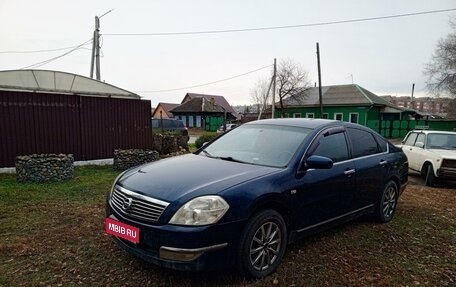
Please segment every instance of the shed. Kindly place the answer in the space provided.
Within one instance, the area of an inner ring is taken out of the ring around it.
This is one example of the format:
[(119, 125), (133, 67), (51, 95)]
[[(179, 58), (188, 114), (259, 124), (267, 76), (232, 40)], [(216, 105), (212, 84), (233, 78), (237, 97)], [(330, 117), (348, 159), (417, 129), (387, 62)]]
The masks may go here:
[(150, 116), (150, 101), (141, 99), (139, 95), (113, 85), (82, 76), (65, 72), (44, 70), (14, 70), (10, 71), (0, 71), (0, 167), (12, 167), (16, 156), (21, 155), (48, 153), (60, 153), (73, 154), (76, 160), (87, 160), (112, 158), (114, 149), (147, 148), (152, 147), (152, 138)]

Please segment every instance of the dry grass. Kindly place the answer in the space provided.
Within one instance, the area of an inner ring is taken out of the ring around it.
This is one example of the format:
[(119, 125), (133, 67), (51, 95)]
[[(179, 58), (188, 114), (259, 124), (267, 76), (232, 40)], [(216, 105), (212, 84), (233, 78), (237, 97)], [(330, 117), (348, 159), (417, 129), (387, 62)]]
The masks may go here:
[(375, 224), (368, 218), (363, 218), (307, 239), (289, 247), (282, 264), (274, 275), (259, 281), (246, 281), (231, 271), (208, 272), (195, 274), (172, 271), (153, 266), (136, 259), (119, 249), (109, 236), (104, 233), (104, 197), (117, 173), (106, 167), (76, 168), (77, 178), (69, 182), (56, 184), (17, 184), (13, 175), (0, 175), (0, 286), (195, 286), (420, 286), (456, 286), (456, 189), (446, 188), (427, 188), (417, 185), (410, 185), (400, 200), (395, 220), (388, 224)]

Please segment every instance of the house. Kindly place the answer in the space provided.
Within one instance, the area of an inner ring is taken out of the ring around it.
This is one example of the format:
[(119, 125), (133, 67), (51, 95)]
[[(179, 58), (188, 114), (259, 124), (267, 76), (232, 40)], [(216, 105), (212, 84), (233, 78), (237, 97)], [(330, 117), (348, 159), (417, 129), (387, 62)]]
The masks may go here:
[(179, 106), (181, 104), (169, 103), (162, 103), (160, 102), (154, 110), (152, 114), (152, 118), (174, 118), (174, 115), (169, 111)]
[(297, 97), (288, 97), (283, 100), (284, 104), (283, 112), (277, 102), (276, 107), (275, 117), (287, 117), (326, 118), (357, 123), (368, 126), (368, 120), (398, 120), (402, 119), (404, 109), (400, 108), (362, 87), (355, 84), (343, 85), (326, 86), (322, 87), (322, 92), (323, 114), (321, 114), (319, 98), (319, 91), (318, 87), (311, 88), (303, 92)]
[(182, 104), (191, 100), (191, 99), (198, 98), (205, 98), (205, 99), (213, 102), (217, 105), (222, 107), (229, 113), (236, 114), (236, 112), (235, 111), (223, 96), (213, 95), (203, 94), (191, 93), (187, 93), (183, 99), (181, 103)]
[(169, 111), (173, 114), (175, 118), (182, 120), (187, 127), (191, 128), (195, 127), (210, 131), (214, 131), (225, 122), (237, 121), (238, 115), (223, 96), (211, 95), (203, 94), (187, 93), (179, 106), (174, 108)]

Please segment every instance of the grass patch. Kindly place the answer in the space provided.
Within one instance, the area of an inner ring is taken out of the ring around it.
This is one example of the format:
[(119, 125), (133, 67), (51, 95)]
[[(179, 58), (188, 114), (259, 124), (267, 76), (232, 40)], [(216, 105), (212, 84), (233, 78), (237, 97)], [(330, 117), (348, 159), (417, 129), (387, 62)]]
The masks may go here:
[(256, 281), (246, 281), (230, 271), (208, 272), (195, 274), (172, 271), (142, 262), (119, 249), (104, 231), (104, 211), (105, 197), (118, 173), (108, 166), (91, 166), (87, 167), (76, 167), (74, 179), (67, 182), (27, 184), (16, 182), (15, 175), (0, 174), (0, 286), (273, 286), (454, 286), (456, 281), (456, 195), (455, 189), (424, 188), (417, 186), (409, 186), (399, 202), (397, 213), (390, 224), (378, 224), (366, 217), (354, 221), (306, 239), (290, 246), (278, 271), (270, 277)]
[(192, 153), (196, 152), (198, 149), (199, 148), (197, 148), (195, 143), (190, 143), (188, 144), (189, 148), (189, 152)]

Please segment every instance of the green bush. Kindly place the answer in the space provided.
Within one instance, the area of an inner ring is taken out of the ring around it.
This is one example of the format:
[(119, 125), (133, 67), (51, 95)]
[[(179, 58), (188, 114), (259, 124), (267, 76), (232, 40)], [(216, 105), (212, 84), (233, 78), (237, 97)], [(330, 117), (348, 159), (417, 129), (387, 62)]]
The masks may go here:
[(195, 142), (196, 147), (199, 148), (204, 144), (202, 143), (208, 142), (216, 138), (217, 136), (218, 135), (214, 132), (204, 132), (200, 137), (199, 136)]
[(178, 131), (171, 131), (165, 130), (164, 129), (163, 134), (161, 130), (157, 131), (156, 129), (154, 132), (153, 130), (153, 134), (158, 134), (168, 136), (179, 136), (182, 134)]

